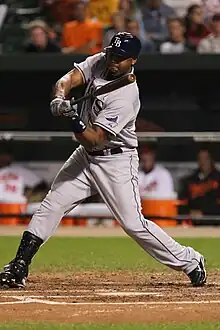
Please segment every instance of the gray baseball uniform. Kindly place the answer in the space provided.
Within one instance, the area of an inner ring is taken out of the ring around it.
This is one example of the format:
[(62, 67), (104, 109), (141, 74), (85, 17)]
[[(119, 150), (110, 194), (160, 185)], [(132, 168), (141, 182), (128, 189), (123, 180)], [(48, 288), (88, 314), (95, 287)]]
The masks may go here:
[[(62, 217), (89, 196), (97, 192), (99, 193), (114, 216), (120, 223), (125, 232), (130, 236), (147, 252), (158, 261), (174, 269), (184, 271), (187, 275), (198, 265), (201, 255), (191, 247), (185, 247), (176, 242), (154, 223), (145, 219), (141, 213), (141, 207), (138, 184), (138, 167), (139, 163), (137, 151), (137, 138), (135, 132), (135, 123), (140, 107), (138, 88), (136, 82), (119, 89), (83, 103), (79, 110), (81, 118), (87, 125), (94, 124), (98, 125), (109, 132), (109, 139), (97, 149), (106, 149), (105, 156), (90, 156), (82, 145), (78, 147), (63, 166), (54, 181), (49, 192), (32, 218), (28, 230), (45, 241), (53, 234), (59, 224)], [(101, 53), (87, 58), (84, 62), (74, 65), (82, 74), (87, 85), (86, 93), (108, 82), (104, 79), (105, 75), (105, 55)], [(121, 146), (123, 153), (111, 155), (109, 149)]]

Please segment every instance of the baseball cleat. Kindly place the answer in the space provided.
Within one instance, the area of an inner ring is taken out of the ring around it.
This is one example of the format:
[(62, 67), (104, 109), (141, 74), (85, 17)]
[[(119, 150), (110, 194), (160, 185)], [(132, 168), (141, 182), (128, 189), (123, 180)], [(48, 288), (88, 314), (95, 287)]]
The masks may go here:
[(9, 264), (5, 266), (3, 270), (0, 274), (0, 289), (19, 288), (24, 288), (25, 286), (25, 282), (28, 275), (28, 267), (24, 261), (22, 260), (14, 260), (9, 263)]
[(200, 287), (204, 285), (206, 282), (206, 274), (205, 265), (205, 261), (203, 257), (202, 256), (198, 265), (192, 272), (188, 274), (189, 279), (190, 278), (192, 285), (196, 287)]

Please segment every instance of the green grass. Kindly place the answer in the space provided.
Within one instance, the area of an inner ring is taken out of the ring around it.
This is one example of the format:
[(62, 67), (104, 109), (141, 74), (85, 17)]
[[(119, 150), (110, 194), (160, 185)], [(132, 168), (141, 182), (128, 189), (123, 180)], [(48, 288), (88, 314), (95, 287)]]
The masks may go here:
[[(161, 265), (148, 255), (133, 241), (129, 238), (125, 237), (115, 238), (65, 238), (53, 237), (40, 249), (32, 265), (32, 270), (37, 271), (71, 271), (90, 270), (115, 271), (119, 270), (142, 271), (166, 270), (167, 268)], [(220, 239), (216, 238), (191, 238), (189, 239), (178, 239), (180, 243), (191, 246), (203, 253), (207, 261), (207, 268), (212, 270), (220, 268), (219, 248), (220, 244)], [(11, 260), (14, 256), (21, 238), (13, 237), (0, 237), (0, 267)]]
[(41, 329), (48, 330), (220, 330), (220, 324), (216, 323), (210, 323), (188, 324), (159, 324), (139, 325), (141, 324), (135, 325), (93, 325), (85, 324), (87, 325), (77, 324), (55, 324), (57, 325), (38, 323), (40, 324), (28, 323), (11, 323), (7, 324), (0, 324), (0, 330), (43, 330)]
[[(129, 238), (124, 237), (120, 238), (65, 238), (53, 237), (41, 248), (33, 262), (32, 270), (36, 272), (48, 271), (50, 272), (54, 271), (61, 272), (90, 270), (113, 271), (123, 270), (128, 271), (141, 271), (148, 272), (153, 271), (170, 270), (161, 265), (148, 255), (134, 242)], [(38, 323), (0, 323), (0, 330), (61, 330), (159, 330), (220, 330), (220, 323), (176, 324), (118, 325), (103, 325), (60, 324)], [(219, 251), (220, 239), (216, 238), (192, 238), (188, 239), (178, 239), (179, 242), (185, 245), (190, 245), (204, 254), (207, 260), (207, 268), (210, 270), (220, 269), (220, 264)], [(0, 237), (0, 268), (14, 257), (20, 240), (18, 237)]]

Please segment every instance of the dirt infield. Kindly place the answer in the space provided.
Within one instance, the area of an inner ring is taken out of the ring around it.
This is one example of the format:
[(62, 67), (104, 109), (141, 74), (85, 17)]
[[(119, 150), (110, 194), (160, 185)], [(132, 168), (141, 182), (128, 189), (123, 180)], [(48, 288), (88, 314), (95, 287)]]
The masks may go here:
[[(175, 272), (167, 273), (139, 274), (120, 272), (115, 273), (99, 272), (91, 272), (70, 274), (66, 277), (62, 274), (47, 274), (37, 275), (31, 273), (26, 290), (0, 290), (0, 321), (40, 321), (76, 323), (144, 323), (213, 321), (220, 322), (220, 272), (209, 274), (207, 286), (200, 288), (193, 288), (184, 274)], [(124, 236), (123, 231), (119, 228), (75, 228), (61, 227), (56, 231), (56, 236)], [(220, 237), (220, 228), (167, 228), (166, 230), (171, 236), (182, 237)], [(0, 226), (0, 235), (20, 235), (25, 227), (6, 227)]]
[(204, 288), (195, 288), (191, 287), (185, 275), (176, 272), (147, 275), (143, 274), (118, 273), (106, 273), (86, 272), (68, 276), (47, 274), (41, 276), (31, 275), (26, 290), (0, 290), (0, 321), (43, 321), (56, 322), (110, 323), (183, 322), (212, 321), (220, 321), (220, 273), (213, 273), (209, 276), (208, 283)]

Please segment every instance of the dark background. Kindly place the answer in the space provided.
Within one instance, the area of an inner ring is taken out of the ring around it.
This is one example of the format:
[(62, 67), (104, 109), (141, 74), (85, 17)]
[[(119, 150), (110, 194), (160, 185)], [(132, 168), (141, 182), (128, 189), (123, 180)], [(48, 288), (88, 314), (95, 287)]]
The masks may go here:
[[(140, 113), (140, 117), (157, 124), (163, 130), (167, 132), (183, 132), (220, 131), (220, 56), (216, 55), (194, 55), (142, 55), (136, 67), (136, 74), (139, 87), (142, 106)], [(63, 118), (56, 118), (51, 115), (49, 107), (53, 85), (63, 74), (72, 69), (74, 61), (79, 62), (85, 58), (84, 56), (34, 55), (11, 55), (1, 56), (0, 65), (0, 130), (5, 131), (70, 131), (70, 120)], [(40, 160), (65, 159), (77, 144), (69, 139), (56, 139), (51, 142), (15, 142), (14, 147), (19, 159)], [(198, 146), (189, 139), (161, 139), (159, 143), (158, 156), (160, 160), (178, 161), (194, 160)], [(219, 144), (212, 143), (212, 148), (216, 158), (220, 160)], [(83, 90), (79, 89), (73, 92), (73, 96), (80, 96)]]

